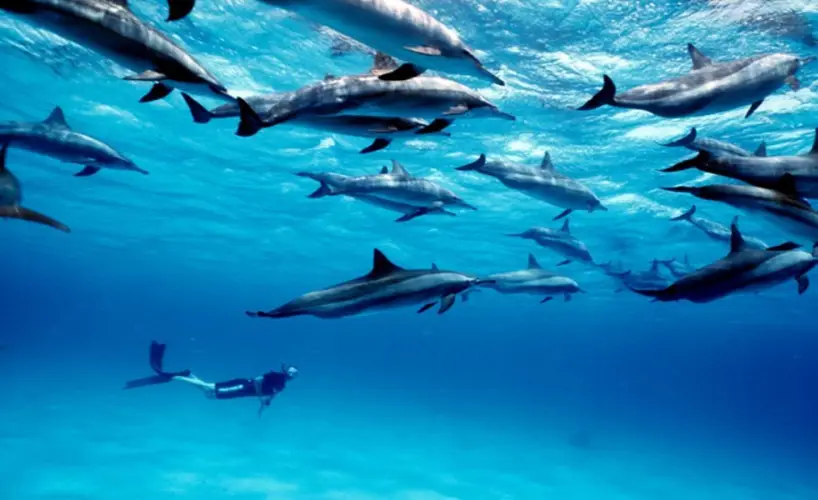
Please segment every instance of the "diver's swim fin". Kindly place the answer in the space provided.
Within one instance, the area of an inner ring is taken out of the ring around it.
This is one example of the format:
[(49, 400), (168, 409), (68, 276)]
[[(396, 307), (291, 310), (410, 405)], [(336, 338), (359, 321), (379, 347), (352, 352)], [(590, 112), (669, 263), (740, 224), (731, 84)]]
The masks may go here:
[(174, 379), (172, 376), (164, 375), (155, 375), (134, 380), (127, 381), (122, 389), (130, 389), (166, 383)]

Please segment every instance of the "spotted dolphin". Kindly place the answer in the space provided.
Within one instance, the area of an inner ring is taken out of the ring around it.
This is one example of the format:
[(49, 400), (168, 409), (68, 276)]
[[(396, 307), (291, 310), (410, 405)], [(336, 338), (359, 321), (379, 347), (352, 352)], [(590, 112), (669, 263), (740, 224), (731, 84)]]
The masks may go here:
[(19, 181), (7, 167), (6, 164), (8, 145), (6, 142), (0, 149), (0, 218), (15, 218), (49, 226), (64, 232), (70, 232), (69, 227), (47, 216), (22, 206), (22, 188)]
[(765, 142), (762, 142), (754, 152), (750, 152), (736, 145), (715, 139), (699, 137), (695, 126), (686, 136), (680, 139), (664, 144), (665, 147), (683, 147), (693, 151), (710, 153), (713, 157), (732, 156), (748, 157), (753, 156), (767, 156), (767, 147)]
[(818, 213), (805, 201), (775, 190), (753, 186), (725, 184), (714, 184), (702, 186), (679, 186), (661, 188), (667, 191), (689, 193), (699, 198), (728, 204), (746, 213), (758, 215), (773, 223), (781, 229), (789, 232), (806, 241), (818, 241)]
[[(672, 221), (683, 221), (687, 222), (701, 231), (712, 240), (719, 242), (729, 242), (731, 237), (731, 232), (729, 228), (716, 222), (703, 218), (695, 216), (697, 208), (695, 204), (681, 215), (671, 218)], [(745, 244), (754, 249), (763, 249), (767, 248), (767, 244), (763, 241), (757, 238), (745, 236)]]
[(90, 49), (112, 60), (135, 73), (124, 78), (130, 81), (153, 82), (153, 87), (139, 102), (149, 102), (164, 98), (175, 88), (223, 100), (232, 100), (225, 87), (203, 66), (186, 51), (161, 32), (138, 18), (129, 8), (127, 0), (4, 0), (0, 5), (0, 9), (18, 14), (35, 25), (50, 30), (82, 46)]
[(546, 152), (538, 169), (523, 167), (500, 161), (487, 162), (485, 154), (481, 154), (480, 158), (474, 162), (456, 169), (462, 171), (476, 171), (482, 174), (494, 177), (507, 187), (521, 192), (533, 198), (541, 200), (565, 210), (552, 220), (557, 220), (569, 215), (575, 210), (585, 210), (589, 212), (600, 211), (607, 211), (595, 194), (585, 185), (557, 171), (552, 163), (550, 154)]
[[(424, 204), (416, 205), (382, 198), (373, 195), (359, 194), (350, 197), (375, 206), (400, 213), (403, 215), (395, 221), (400, 222), (405, 222), (423, 215), (439, 215), (456, 216), (454, 212), (446, 210), (442, 201), (436, 201), (430, 204)], [(316, 191), (310, 194), (308, 198), (320, 198), (333, 195), (333, 189), (344, 190), (350, 183), (365, 183), (375, 176), (368, 176), (354, 177), (336, 173), (326, 173), (298, 172), (298, 176), (310, 178), (319, 182), (320, 186)], [(386, 167), (383, 167), (378, 176), (391, 175)], [(401, 175), (400, 170), (396, 174)]]
[(695, 158), (662, 170), (664, 172), (676, 172), (694, 168), (701, 171), (735, 179), (757, 186), (778, 190), (796, 197), (818, 198), (818, 129), (816, 129), (814, 142), (810, 151), (803, 155), (755, 157), (715, 157), (707, 152), (700, 152)]
[(814, 58), (800, 58), (794, 55), (778, 53), (757, 56), (737, 61), (724, 63), (714, 62), (689, 43), (688, 48), (694, 67), (687, 75), (658, 83), (640, 86), (617, 95), (617, 89), (612, 79), (605, 74), (603, 89), (579, 109), (583, 111), (595, 109), (605, 105), (623, 108), (644, 110), (658, 116), (670, 118), (717, 113), (745, 106), (750, 106), (745, 117), (752, 115), (765, 99), (786, 83), (795, 91), (801, 87), (795, 75), (804, 64), (811, 62)]
[(6, 144), (51, 157), (64, 162), (84, 165), (83, 169), (74, 175), (79, 176), (93, 175), (103, 168), (117, 170), (135, 171), (144, 174), (148, 174), (123, 155), (99, 140), (75, 131), (69, 126), (60, 107), (56, 107), (43, 122), (0, 122), (0, 143)]
[(305, 172), (298, 174), (322, 182), (322, 186), (311, 196), (315, 197), (339, 195), (344, 195), (357, 198), (363, 196), (376, 198), (405, 205), (416, 207), (413, 211), (397, 220), (401, 222), (406, 221), (425, 214), (438, 212), (445, 206), (450, 206), (476, 210), (474, 206), (467, 203), (451, 191), (438, 185), (430, 180), (414, 177), (397, 161), (392, 160), (393, 167), (391, 172), (387, 175), (383, 175), (356, 177), (349, 177), (336, 174), (316, 174)]
[(424, 312), (440, 301), (439, 314), (443, 314), (453, 306), (457, 296), (477, 286), (488, 284), (486, 280), (451, 271), (441, 271), (435, 265), (431, 269), (409, 270), (393, 264), (380, 250), (374, 249), (372, 270), (364, 276), (317, 291), (310, 292), (270, 311), (246, 312), (250, 317), (280, 318), (304, 315), (310, 315), (322, 318), (337, 318), (359, 314), (371, 310), (391, 309), (411, 305), (423, 305), (418, 312)]
[(562, 295), (565, 301), (570, 301), (573, 294), (583, 292), (577, 282), (570, 278), (558, 275), (543, 269), (536, 259), (533, 254), (529, 254), (527, 269), (489, 275), (485, 278), (492, 282), (484, 286), (503, 294), (524, 294), (545, 296), (540, 303), (544, 303), (552, 300), (554, 295)]
[(637, 293), (651, 297), (659, 301), (671, 301), (686, 300), (696, 303), (707, 303), (740, 292), (764, 290), (790, 280), (797, 281), (798, 294), (802, 294), (809, 288), (808, 272), (818, 264), (818, 243), (813, 248), (812, 254), (801, 250), (798, 244), (789, 242), (762, 250), (746, 247), (735, 220), (731, 228), (731, 242), (729, 255), (682, 278), (665, 288), (655, 289), (645, 289), (631, 288)]
[[(440, 72), (469, 75), (494, 84), (505, 85), (504, 81), (487, 70), (469, 47), (463, 42), (458, 33), (418, 7), (401, 0), (264, 0), (267, 4), (294, 12), (310, 21), (330, 28), (372, 48), (408, 62), (395, 70), (380, 77), (385, 80), (405, 80), (415, 77), (428, 69)], [(193, 8), (194, 0), (168, 0), (172, 10), (185, 14)]]
[(542, 227), (535, 227), (518, 234), (509, 234), (508, 236), (530, 239), (543, 247), (553, 251), (565, 257), (565, 260), (559, 263), (558, 266), (565, 265), (575, 261), (593, 264), (593, 259), (585, 244), (576, 238), (571, 233), (569, 219), (566, 218), (560, 230)]

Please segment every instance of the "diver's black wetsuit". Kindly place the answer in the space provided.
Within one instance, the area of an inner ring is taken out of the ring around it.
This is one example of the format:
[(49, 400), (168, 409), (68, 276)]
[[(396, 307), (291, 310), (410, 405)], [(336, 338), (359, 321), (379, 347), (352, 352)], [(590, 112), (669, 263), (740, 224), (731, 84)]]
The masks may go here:
[(228, 381), (216, 383), (214, 387), (214, 394), (216, 399), (231, 399), (245, 397), (252, 397), (273, 396), (282, 391), (285, 387), (290, 376), (282, 372), (272, 371), (254, 379), (235, 379)]

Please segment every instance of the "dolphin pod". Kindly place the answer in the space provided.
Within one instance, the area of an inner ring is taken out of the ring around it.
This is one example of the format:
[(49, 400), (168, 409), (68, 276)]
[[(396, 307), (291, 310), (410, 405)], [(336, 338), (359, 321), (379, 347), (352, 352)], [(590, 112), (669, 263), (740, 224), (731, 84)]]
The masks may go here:
[[(324, 0), (262, 0), (267, 4), (292, 11), (315, 23), (323, 25), (375, 49), (408, 62), (379, 78), (386, 80), (407, 80), (423, 73), (427, 68), (446, 73), (466, 74), (499, 85), (505, 85), (504, 81), (486, 69), (470, 48), (465, 45), (456, 32), (436, 19), (428, 13), (402, 0), (339, 0), (331, 2)], [(192, 10), (195, 0), (168, 0), (173, 19), (182, 18)]]
[(425, 312), (439, 302), (438, 315), (447, 312), (455, 303), (457, 295), (462, 294), (474, 287), (489, 283), (489, 281), (451, 271), (443, 271), (434, 266), (430, 269), (408, 270), (394, 264), (379, 250), (375, 249), (373, 253), (373, 266), (370, 272), (361, 277), (332, 286), (321, 290), (310, 292), (270, 311), (246, 312), (250, 317), (271, 318), (282, 318), (303, 315), (310, 315), (322, 318), (337, 318), (359, 314), (370, 310), (389, 309), (412, 305), (421, 305), (419, 313)]
[(8, 122), (0, 123), (0, 143), (7, 144), (40, 154), (52, 157), (63, 162), (84, 165), (83, 169), (74, 175), (81, 177), (96, 174), (101, 168), (131, 171), (147, 174), (148, 172), (140, 168), (126, 157), (101, 141), (74, 131), (68, 124), (61, 108), (57, 107), (44, 121), (31, 123)]
[(549, 153), (546, 152), (541, 162), (539, 169), (510, 164), (498, 161), (487, 162), (485, 154), (481, 155), (478, 161), (456, 168), (460, 171), (475, 171), (496, 178), (505, 186), (523, 193), (533, 198), (541, 200), (565, 210), (552, 220), (557, 220), (569, 215), (575, 210), (584, 210), (589, 212), (600, 211), (607, 211), (595, 194), (583, 184), (567, 176), (556, 171)]
[(813, 60), (808, 58), (803, 59), (789, 54), (768, 54), (727, 63), (715, 62), (703, 54), (694, 45), (688, 44), (688, 51), (692, 60), (692, 70), (686, 75), (659, 83), (640, 86), (619, 94), (613, 80), (605, 74), (603, 88), (579, 109), (583, 111), (592, 110), (606, 105), (623, 108), (644, 110), (660, 117), (672, 118), (721, 112), (749, 105), (745, 118), (751, 116), (767, 97), (786, 84), (796, 91), (801, 87), (795, 75), (802, 66)]
[(741, 291), (756, 291), (772, 287), (790, 280), (796, 281), (798, 293), (803, 294), (809, 286), (808, 272), (818, 264), (818, 243), (814, 246), (811, 254), (802, 250), (798, 244), (789, 242), (762, 250), (750, 248), (745, 244), (735, 219), (731, 227), (731, 241), (729, 255), (682, 278), (665, 288), (655, 289), (630, 288), (637, 293), (651, 297), (659, 301), (671, 301), (686, 300), (697, 303), (706, 303)]
[(0, 9), (16, 14), (36, 25), (54, 32), (100, 54), (133, 71), (125, 80), (153, 83), (151, 89), (139, 102), (147, 102), (163, 99), (176, 88), (222, 100), (233, 100), (226, 88), (203, 66), (186, 51), (158, 30), (141, 20), (132, 13), (126, 0), (4, 0), (0, 5)]

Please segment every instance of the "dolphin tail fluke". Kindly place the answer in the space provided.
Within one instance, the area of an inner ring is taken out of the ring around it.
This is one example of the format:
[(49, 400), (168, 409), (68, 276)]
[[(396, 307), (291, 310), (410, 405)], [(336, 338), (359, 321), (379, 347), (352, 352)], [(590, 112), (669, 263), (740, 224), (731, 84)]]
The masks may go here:
[(798, 294), (800, 295), (806, 292), (809, 287), (810, 281), (809, 283), (809, 279), (806, 275), (802, 275), (798, 277), (797, 276), (796, 280), (798, 284)]
[(71, 232), (70, 228), (64, 224), (43, 214), (37, 212), (20, 206), (15, 205), (13, 206), (8, 206), (0, 207), (0, 218), (14, 218), (49, 226), (64, 232), (69, 233)]
[(390, 139), (382, 138), (376, 138), (370, 145), (364, 148), (360, 152), (361, 154), (365, 154), (373, 152), (384, 149), (390, 145), (392, 141)]
[(74, 174), (75, 177), (85, 177), (93, 175), (99, 172), (102, 168), (93, 166), (88, 165), (90, 166), (85, 166), (82, 170)]
[(442, 131), (453, 123), (453, 120), (437, 118), (428, 125), (416, 131), (415, 134), (419, 135), (437, 133)]
[(242, 98), (236, 98), (240, 109), (240, 122), (236, 134), (241, 137), (249, 137), (254, 135), (260, 131), (264, 126), (264, 122), (251, 106)]
[(173, 91), (172, 87), (160, 82), (153, 85), (147, 94), (142, 97), (139, 102), (144, 103), (151, 102), (163, 99), (169, 95)]
[(561, 266), (567, 265), (571, 263), (572, 261), (572, 259), (567, 259), (557, 264), (558, 267)]
[(461, 166), (456, 168), (456, 170), (461, 171), (468, 171), (477, 170), (483, 167), (486, 163), (486, 158), (485, 154), (481, 154), (479, 158), (475, 161), (466, 165)]
[(437, 314), (443, 314), (449, 310), (455, 304), (456, 300), (456, 294), (451, 294), (444, 296), (441, 300), (441, 304)]
[(379, 75), (378, 78), (384, 81), (402, 81), (411, 79), (423, 73), (425, 69), (410, 63), (405, 63), (392, 71)]
[(186, 93), (182, 92), (182, 96), (188, 107), (195, 123), (206, 124), (212, 119), (212, 114), (208, 110), (192, 97)]
[(608, 75), (603, 75), (604, 81), (603, 88), (581, 107), (577, 110), (586, 111), (596, 109), (605, 105), (615, 105), (616, 86), (612, 80)]
[(559, 220), (569, 215), (573, 212), (573, 209), (566, 209), (558, 215), (553, 218), (554, 221)]
[(320, 187), (312, 193), (308, 195), (308, 198), (315, 199), (335, 194), (332, 189), (326, 182), (320, 181)]
[(195, 0), (168, 0), (169, 12), (168, 18), (166, 20), (170, 22), (182, 19), (192, 12), (192, 11), (195, 6)]
[(673, 221), (691, 221), (697, 209), (695, 204), (685, 212), (681, 215), (674, 217), (669, 220)]
[(686, 136), (682, 138), (668, 143), (662, 144), (662, 146), (669, 147), (686, 147), (692, 145), (695, 140), (697, 136), (697, 130), (694, 126)]
[(712, 160), (712, 155), (707, 152), (703, 151), (696, 154), (698, 155), (678, 163), (670, 167), (660, 170), (662, 172), (675, 172), (682, 171), (693, 168), (698, 168), (705, 165)]
[(551, 296), (549, 296), (544, 298), (539, 302), (542, 304), (546, 303), (554, 299), (553, 298), (552, 296)]

